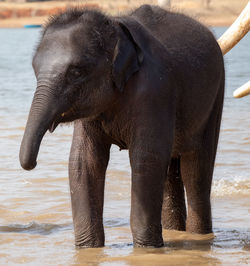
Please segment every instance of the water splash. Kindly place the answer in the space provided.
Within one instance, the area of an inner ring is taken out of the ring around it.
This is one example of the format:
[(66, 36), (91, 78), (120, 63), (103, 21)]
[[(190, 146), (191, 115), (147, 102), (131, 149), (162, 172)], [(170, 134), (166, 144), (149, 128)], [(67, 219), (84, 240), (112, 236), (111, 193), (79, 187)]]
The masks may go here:
[(227, 180), (222, 178), (218, 180), (214, 180), (212, 188), (212, 196), (216, 197), (229, 196), (249, 196), (250, 192), (250, 179), (243, 178), (239, 177), (236, 177), (229, 180), (227, 178)]

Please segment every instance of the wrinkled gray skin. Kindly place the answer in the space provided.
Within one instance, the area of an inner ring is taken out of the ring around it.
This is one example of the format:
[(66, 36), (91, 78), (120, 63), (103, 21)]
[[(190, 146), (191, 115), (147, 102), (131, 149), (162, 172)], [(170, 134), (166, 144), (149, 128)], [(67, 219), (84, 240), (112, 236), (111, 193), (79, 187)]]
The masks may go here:
[[(92, 10), (71, 10), (52, 19), (45, 28), (33, 60), (33, 66), (37, 80), (37, 89), (35, 93), (20, 150), (20, 161), (23, 168), (29, 171), (35, 167), (40, 143), (47, 130), (53, 131), (59, 123), (74, 121), (74, 132), (69, 164), (69, 175), (76, 246), (84, 247), (98, 247), (104, 245), (103, 215), (103, 201), (105, 176), (111, 144), (116, 144), (122, 149), (128, 149), (132, 171), (131, 226), (135, 246), (150, 246), (159, 247), (163, 245), (162, 228), (181, 230), (203, 234), (212, 232), (210, 197), (211, 184), (220, 125), (224, 90), (224, 64), (220, 49), (210, 31), (192, 19), (180, 14), (170, 13), (159, 8), (145, 5), (124, 17), (109, 17)], [(187, 194), (188, 217), (186, 213), (184, 186)]]

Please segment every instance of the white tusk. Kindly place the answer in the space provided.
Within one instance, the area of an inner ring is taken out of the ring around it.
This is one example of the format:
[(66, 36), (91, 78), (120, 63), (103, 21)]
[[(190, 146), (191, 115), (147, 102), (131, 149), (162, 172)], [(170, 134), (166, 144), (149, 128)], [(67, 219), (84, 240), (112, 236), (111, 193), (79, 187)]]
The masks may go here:
[(158, 5), (162, 7), (171, 7), (171, 0), (158, 0)]
[[(250, 29), (250, 0), (239, 16), (235, 21), (222, 36), (218, 39), (218, 43), (222, 51), (223, 55), (224, 55), (229, 51), (247, 34)], [(235, 90), (233, 95), (236, 99), (237, 98), (243, 97), (249, 94), (250, 94), (250, 81)]]
[(239, 16), (226, 32), (219, 38), (218, 42), (224, 56), (228, 51), (229, 51), (247, 34), (250, 29), (250, 0)]
[(236, 98), (240, 98), (245, 96), (249, 94), (250, 94), (250, 81), (249, 81), (243, 85), (239, 88), (234, 91), (233, 96)]

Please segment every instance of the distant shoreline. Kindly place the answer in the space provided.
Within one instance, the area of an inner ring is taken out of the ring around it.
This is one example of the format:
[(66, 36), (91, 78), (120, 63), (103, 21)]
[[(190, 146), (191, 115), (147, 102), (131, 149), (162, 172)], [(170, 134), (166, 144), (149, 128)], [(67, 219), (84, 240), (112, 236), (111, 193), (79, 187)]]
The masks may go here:
[[(45, 24), (48, 19), (48, 16), (44, 16), (40, 17), (30, 17), (18, 18), (14, 18), (2, 20), (0, 20), (0, 28), (22, 28), (26, 25), (38, 24), (43, 25)], [(199, 19), (198, 19), (200, 22), (208, 26), (215, 27), (225, 27), (229, 26), (233, 23), (235, 19), (233, 18), (227, 18), (223, 19), (219, 18), (210, 18), (203, 21)]]
[[(19, 3), (12, 3), (0, 2), (0, 28), (21, 28), (28, 24), (39, 24), (43, 25), (47, 20), (49, 16), (74, 6), (85, 6), (91, 8), (99, 8), (110, 14), (121, 14), (140, 5), (140, 1), (116, 0), (118, 1), (106, 0), (93, 1), (78, 2), (53, 1), (45, 2)], [(241, 12), (248, 0), (240, 0), (236, 1), (232, 0), (228, 0), (223, 5), (223, 0), (215, 2), (216, 1), (211, 1), (211, 7), (205, 8), (201, 6), (200, 1), (184, 0), (182, 1), (172, 0), (172, 6), (174, 11), (179, 11), (191, 16), (207, 26), (230, 26)], [(152, 3), (156, 5), (157, 1), (152, 1), (146, 0), (142, 3)]]

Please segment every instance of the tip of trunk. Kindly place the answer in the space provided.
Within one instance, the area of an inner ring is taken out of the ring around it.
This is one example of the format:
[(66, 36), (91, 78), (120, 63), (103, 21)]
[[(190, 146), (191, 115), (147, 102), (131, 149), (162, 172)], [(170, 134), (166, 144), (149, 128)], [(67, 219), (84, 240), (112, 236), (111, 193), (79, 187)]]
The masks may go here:
[(27, 127), (26, 128), (22, 141), (19, 154), (19, 160), (21, 165), (23, 169), (27, 170), (31, 170), (35, 168), (37, 164), (37, 157), (40, 144), (42, 137), (41, 135), (37, 134), (36, 135), (37, 131), (32, 131), (34, 130), (29, 131), (30, 129), (31, 128)]
[(36, 160), (33, 161), (29, 160), (29, 158), (22, 156), (22, 155), (21, 153), (19, 157), (20, 163), (23, 169), (27, 170), (31, 170), (35, 168), (37, 164)]

